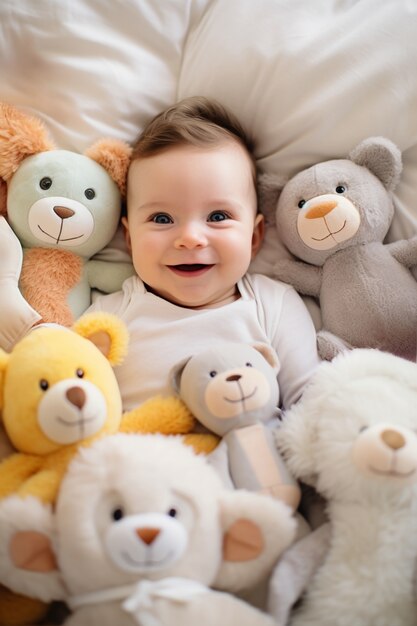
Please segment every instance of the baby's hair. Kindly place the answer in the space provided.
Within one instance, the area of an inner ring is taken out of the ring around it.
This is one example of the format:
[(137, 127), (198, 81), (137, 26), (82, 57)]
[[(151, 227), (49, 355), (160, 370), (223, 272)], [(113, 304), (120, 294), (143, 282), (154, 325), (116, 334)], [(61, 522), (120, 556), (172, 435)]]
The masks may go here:
[(237, 118), (217, 101), (200, 96), (193, 96), (182, 100), (154, 117), (143, 130), (133, 148), (132, 160), (149, 157), (155, 155), (173, 147), (189, 145), (202, 148), (216, 147), (225, 141), (234, 141), (243, 147), (253, 165), (254, 177), (256, 176), (256, 166), (253, 151), (253, 144)]

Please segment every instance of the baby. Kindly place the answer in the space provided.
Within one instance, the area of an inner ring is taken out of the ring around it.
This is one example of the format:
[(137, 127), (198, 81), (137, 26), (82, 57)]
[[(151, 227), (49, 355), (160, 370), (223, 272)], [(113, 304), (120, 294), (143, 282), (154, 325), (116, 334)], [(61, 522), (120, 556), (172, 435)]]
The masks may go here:
[(297, 400), (319, 361), (316, 348), (316, 334), (312, 320), (303, 302), (293, 288), (265, 276), (247, 274), (249, 265), (261, 246), (264, 228), (263, 216), (257, 212), (256, 168), (251, 145), (238, 121), (218, 103), (197, 96), (182, 101), (155, 117), (142, 132), (135, 146), (128, 176), (127, 216), (123, 218), (126, 240), (137, 275), (126, 280), (120, 292), (98, 297), (89, 310), (101, 310), (118, 315), (127, 323), (130, 335), (129, 356), (115, 369), (126, 411), (154, 396), (172, 394), (170, 370), (186, 357), (224, 340), (249, 343), (268, 342), (275, 349), (279, 362), (278, 381), (284, 409)]

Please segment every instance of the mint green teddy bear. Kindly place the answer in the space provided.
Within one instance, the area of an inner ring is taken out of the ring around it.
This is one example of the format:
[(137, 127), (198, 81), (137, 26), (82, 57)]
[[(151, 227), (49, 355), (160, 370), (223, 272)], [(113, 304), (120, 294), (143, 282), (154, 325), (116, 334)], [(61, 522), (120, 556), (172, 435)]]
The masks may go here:
[(3, 213), (8, 218), (0, 217), (0, 345), (7, 350), (36, 322), (54, 322), (69, 326), (80, 316), (91, 303), (93, 288), (108, 293), (120, 289), (124, 280), (134, 272), (131, 262), (115, 262), (93, 259), (113, 238), (118, 228), (131, 150), (129, 146), (121, 141), (103, 139), (92, 146), (83, 154), (57, 149), (50, 140), (42, 122), (7, 104), (0, 103), (0, 176), (3, 181)]

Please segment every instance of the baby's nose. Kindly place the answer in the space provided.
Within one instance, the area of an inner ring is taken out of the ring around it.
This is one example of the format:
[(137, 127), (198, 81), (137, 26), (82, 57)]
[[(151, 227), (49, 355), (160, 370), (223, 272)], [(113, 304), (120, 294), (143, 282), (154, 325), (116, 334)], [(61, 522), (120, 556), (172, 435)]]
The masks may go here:
[(191, 249), (197, 247), (203, 247), (207, 245), (207, 239), (203, 228), (199, 225), (192, 223), (182, 226), (175, 241), (176, 247), (183, 248)]

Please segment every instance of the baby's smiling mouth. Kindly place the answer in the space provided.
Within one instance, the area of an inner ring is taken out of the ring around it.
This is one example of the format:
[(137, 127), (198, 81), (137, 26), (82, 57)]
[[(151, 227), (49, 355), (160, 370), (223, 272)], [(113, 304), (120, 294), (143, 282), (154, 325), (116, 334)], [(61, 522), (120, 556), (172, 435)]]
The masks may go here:
[(184, 264), (170, 265), (167, 267), (175, 273), (182, 275), (197, 275), (201, 274), (213, 267), (213, 264), (200, 264), (196, 263), (194, 264)]

